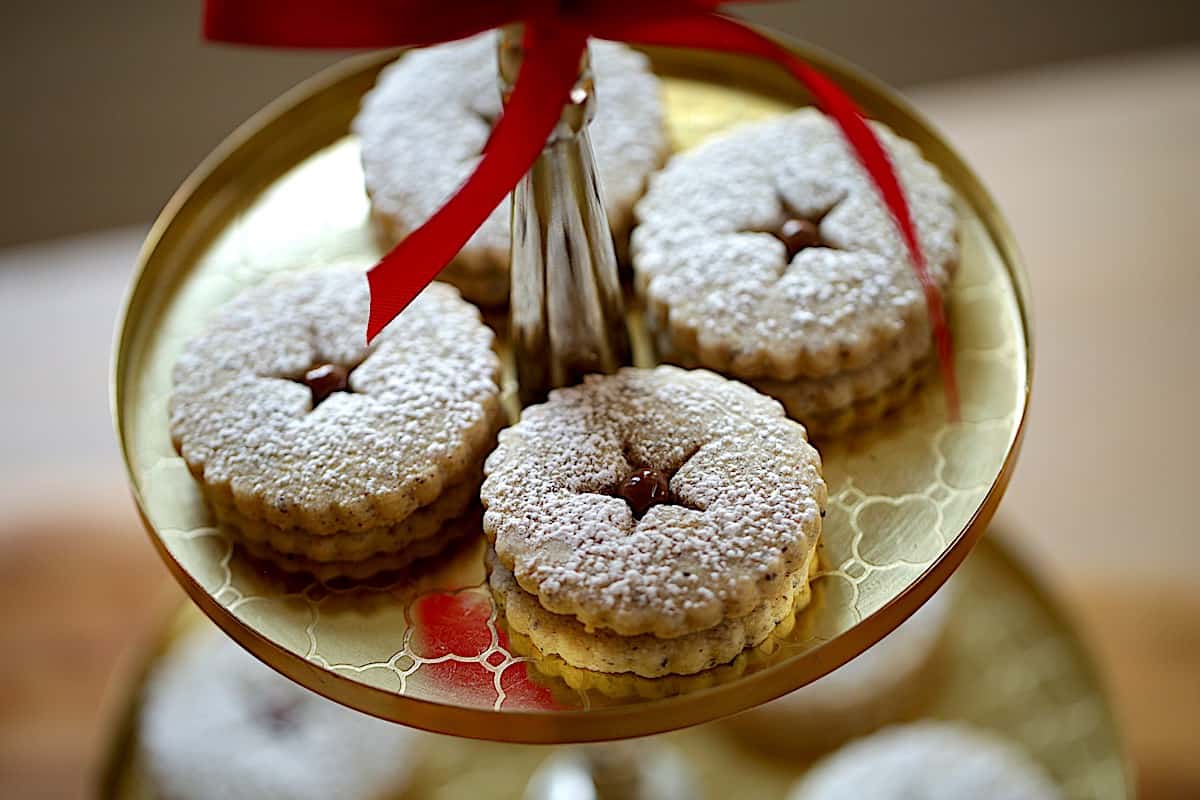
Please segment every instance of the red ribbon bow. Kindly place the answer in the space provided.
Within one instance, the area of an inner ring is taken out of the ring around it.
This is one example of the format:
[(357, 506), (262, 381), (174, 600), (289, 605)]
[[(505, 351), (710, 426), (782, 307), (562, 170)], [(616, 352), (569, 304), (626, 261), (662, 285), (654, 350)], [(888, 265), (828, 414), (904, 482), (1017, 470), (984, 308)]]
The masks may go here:
[(589, 36), (638, 44), (701, 48), (753, 56), (777, 63), (808, 88), (818, 107), (835, 121), (877, 187), (904, 240), (926, 297), (951, 418), (958, 418), (958, 401), (951, 340), (939, 287), (930, 276), (905, 197), (885, 151), (857, 107), (832, 81), (777, 43), (717, 11), (723, 0), (454, 0), (402, 0), (206, 0), (205, 34), (211, 40), (282, 47), (325, 48), (363, 48), (428, 45), (459, 39), (513, 22), (524, 22), (525, 57), (505, 109), (473, 174), (426, 223), (411, 233), (368, 273), (371, 303), (367, 334), (369, 341), (410, 303), (455, 255), (535, 162), (558, 118), (577, 75), (577, 68)]

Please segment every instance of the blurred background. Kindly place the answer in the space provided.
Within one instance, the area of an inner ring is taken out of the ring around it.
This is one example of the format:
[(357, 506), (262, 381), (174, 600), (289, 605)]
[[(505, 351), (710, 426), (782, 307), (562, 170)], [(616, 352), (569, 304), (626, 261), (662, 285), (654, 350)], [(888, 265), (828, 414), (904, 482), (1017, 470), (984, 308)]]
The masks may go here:
[[(986, 0), (809, 0), (745, 10), (756, 21), (819, 43), (899, 86), (964, 154), (996, 196), (1024, 249), (1034, 289), (1037, 342), (1036, 391), (1023, 457), (992, 534), (1011, 540), (1076, 615), (1113, 689), (1146, 797), (1200, 797), (1195, 720), (1200, 713), (1200, 534), (1192, 504), (1200, 442), (1197, 419), (1200, 263), (1195, 237), (1200, 214), (1200, 4), (1190, 0), (1056, 0), (997, 3)], [(129, 652), (180, 595), (146, 542), (128, 495), (108, 416), (108, 361), (113, 322), (142, 237), (158, 210), (194, 165), (236, 125), (276, 95), (339, 56), (241, 50), (200, 43), (198, 0), (118, 0), (99, 2), (0, 3), (0, 94), (5, 102), (0, 151), (0, 338), (8, 353), (0, 402), (0, 650), (10, 655), (0, 661), (0, 797), (85, 795), (108, 713), (102, 699)]]

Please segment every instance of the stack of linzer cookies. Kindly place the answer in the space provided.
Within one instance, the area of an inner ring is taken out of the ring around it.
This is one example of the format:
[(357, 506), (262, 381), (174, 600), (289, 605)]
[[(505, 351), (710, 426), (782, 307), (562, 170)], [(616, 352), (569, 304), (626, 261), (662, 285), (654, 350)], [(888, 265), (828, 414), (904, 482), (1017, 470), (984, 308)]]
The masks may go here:
[[(482, 529), (488, 540), (489, 583), (514, 643), (569, 683), (620, 693), (633, 683), (675, 680), (734, 668), (790, 625), (810, 596), (826, 500), (820, 457), (810, 441), (867, 425), (904, 402), (926, 371), (933, 344), (925, 300), (891, 220), (835, 126), (815, 110), (803, 110), (733, 130), (668, 160), (658, 82), (642, 55), (614, 43), (591, 45), (600, 103), (591, 131), (608, 214), (662, 360), (675, 366), (628, 368), (559, 390), (506, 428), (493, 337), (477, 308), (504, 305), (508, 288), (509, 208), (499, 207), (440, 277), (367, 347), (363, 341), (369, 298), (363, 273), (311, 263), (236, 297), (188, 344), (175, 367), (171, 435), (220, 521), (249, 554), (291, 572), (359, 579), (406, 566)], [(493, 33), (409, 54), (382, 73), (356, 121), (374, 227), (388, 246), (421, 225), (472, 171), (500, 109)], [(937, 602), (861, 660), (734, 726), (773, 749), (833, 744), (899, 717), (933, 651), (946, 613)], [(896, 787), (917, 795), (933, 776), (968, 763), (976, 788), (940, 797), (1053, 797), (1057, 794), (1026, 759), (1001, 742), (948, 725), (896, 729), (851, 747), (797, 786), (795, 798), (882, 797)], [(875, 125), (906, 191), (932, 277), (944, 290), (958, 261), (957, 224), (952, 191), (914, 145)], [(271, 711), (245, 724), (270, 725)]]

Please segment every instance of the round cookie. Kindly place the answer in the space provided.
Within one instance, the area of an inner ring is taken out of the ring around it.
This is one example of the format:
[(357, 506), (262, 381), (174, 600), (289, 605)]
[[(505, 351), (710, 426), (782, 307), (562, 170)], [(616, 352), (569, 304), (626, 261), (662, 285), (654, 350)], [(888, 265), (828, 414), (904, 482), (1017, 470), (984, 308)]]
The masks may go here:
[[(927, 359), (933, 346), (924, 297), (903, 244), (875, 190), (833, 123), (811, 108), (738, 129), (677, 156), (654, 178), (636, 210), (638, 221), (632, 243), (635, 280), (662, 356), (680, 363), (705, 367), (747, 381), (784, 402), (791, 414), (806, 424), (851, 408), (900, 384)], [(912, 144), (877, 123), (875, 128), (903, 184), (933, 278), (944, 290), (958, 259), (957, 222), (951, 189)], [(788, 227), (805, 225), (803, 237)]]
[(213, 628), (186, 635), (165, 657), (148, 682), (142, 708), (139, 739), (146, 768), (158, 795), (179, 800), (203, 800), (339, 798), (371, 800), (400, 796), (407, 788), (417, 756), (413, 751), (417, 735), (409, 729), (347, 709), (302, 688), (263, 665)]
[[(645, 634), (674, 639), (748, 614), (768, 598), (782, 595), (795, 573), (806, 569), (819, 536), (826, 491), (816, 450), (807, 442), (804, 428), (786, 417), (778, 403), (749, 387), (705, 371), (662, 366), (652, 370), (626, 368), (611, 376), (589, 376), (582, 385), (554, 391), (547, 402), (526, 409), (519, 423), (501, 432), (498, 447), (487, 460), (481, 498), (485, 507), (484, 527), (501, 563), (513, 573), (518, 584), (551, 613), (574, 616), (588, 628), (606, 628), (624, 637)], [(669, 488), (668, 502), (654, 505), (639, 517), (618, 493), (626, 479), (645, 468), (660, 472)]]
[(757, 749), (788, 756), (831, 749), (853, 738), (868, 734), (882, 726), (899, 720), (918, 706), (924, 694), (922, 690), (937, 647), (945, 627), (953, 601), (953, 593), (947, 588), (936, 594), (898, 628), (858, 657), (822, 678), (783, 697), (728, 719), (724, 723), (730, 730)]
[(918, 797), (927, 800), (1056, 800), (1063, 796), (1043, 770), (1016, 746), (989, 733), (960, 723), (923, 722), (890, 728), (850, 744), (817, 764), (792, 789), (787, 800), (848, 800), (868, 797), (878, 800), (905, 800)]
[[(366, 97), (353, 126), (361, 141), (366, 188), (372, 202), (372, 216), (383, 244), (389, 248), (426, 221), (466, 179), (477, 164), (494, 122), (501, 114), (495, 31), (457, 42), (413, 51), (380, 73), (376, 86)], [(633, 219), (632, 208), (643, 192), (647, 176), (661, 164), (667, 149), (658, 83), (644, 55), (619, 44), (593, 39), (590, 46), (597, 96), (596, 112), (589, 128), (605, 205), (619, 254), (625, 251)], [(486, 305), (506, 305), (509, 291), (510, 201), (506, 198), (441, 274), (441, 280), (455, 284), (469, 300)]]
[[(499, 361), (493, 350), (493, 334), (481, 321), (477, 310), (445, 284), (432, 284), (368, 347), (364, 338), (369, 292), (364, 274), (353, 270), (334, 269), (293, 274), (243, 293), (220, 309), (205, 331), (188, 343), (175, 366), (170, 418), (172, 439), (213, 505), (224, 513), (314, 535), (369, 532), (393, 527), (461, 481), (470, 480), (490, 447), (502, 418), (498, 387)], [(349, 371), (345, 391), (335, 391), (322, 398), (301, 379), (316, 366), (329, 364)]]

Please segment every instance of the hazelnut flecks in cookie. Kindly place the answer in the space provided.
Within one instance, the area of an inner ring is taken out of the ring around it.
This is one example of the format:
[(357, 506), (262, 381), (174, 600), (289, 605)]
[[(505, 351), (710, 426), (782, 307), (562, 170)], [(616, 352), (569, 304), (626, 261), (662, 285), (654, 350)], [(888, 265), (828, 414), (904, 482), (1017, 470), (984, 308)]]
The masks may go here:
[[(367, 96), (353, 127), (361, 140), (366, 187), (372, 203), (372, 215), (384, 244), (390, 247), (426, 221), (473, 171), (502, 107), (497, 80), (497, 36), (491, 31), (457, 42), (413, 51), (382, 72), (375, 88)], [(619, 252), (624, 251), (633, 222), (633, 205), (642, 194), (647, 176), (662, 163), (667, 147), (658, 83), (645, 56), (618, 43), (592, 40), (590, 49), (597, 87), (596, 113), (589, 129), (608, 214)], [(510, 207), (506, 197), (442, 274), (440, 279), (455, 284), (469, 300), (487, 305), (505, 304), (508, 300), (509, 228)]]
[[(652, 370), (626, 368), (611, 376), (589, 376), (582, 385), (554, 391), (547, 402), (526, 409), (520, 422), (500, 434), (499, 445), (486, 462), (481, 498), (486, 509), (484, 527), (502, 564), (514, 574), (516, 582), (549, 612), (574, 616), (587, 627), (608, 629), (622, 636), (648, 634), (671, 639), (744, 616), (791, 587), (793, 574), (806, 568), (819, 536), (826, 493), (817, 452), (807, 441), (804, 428), (786, 417), (780, 404), (746, 386), (705, 371), (662, 366)], [(667, 489), (652, 497), (661, 477)]]
[[(805, 110), (738, 129), (675, 157), (654, 179), (636, 210), (639, 223), (632, 244), (636, 281), (663, 356), (754, 382), (763, 391), (789, 398), (789, 410), (822, 415), (853, 406), (916, 369), (932, 349), (924, 297), (904, 246), (874, 187), (832, 123), (815, 110)], [(945, 289), (958, 259), (957, 222), (952, 190), (914, 146), (877, 123), (875, 128), (904, 187), (933, 279)]]

